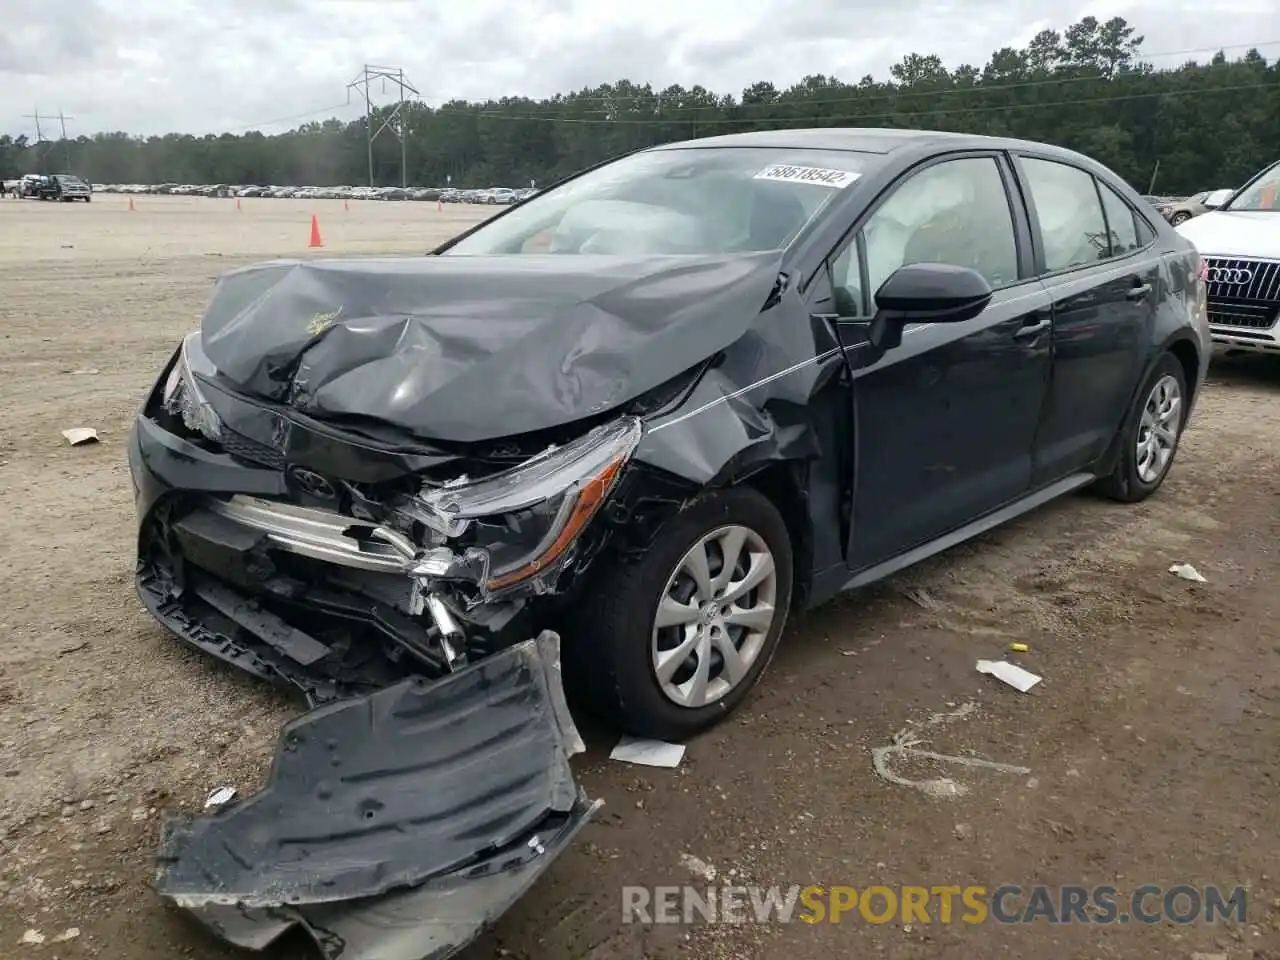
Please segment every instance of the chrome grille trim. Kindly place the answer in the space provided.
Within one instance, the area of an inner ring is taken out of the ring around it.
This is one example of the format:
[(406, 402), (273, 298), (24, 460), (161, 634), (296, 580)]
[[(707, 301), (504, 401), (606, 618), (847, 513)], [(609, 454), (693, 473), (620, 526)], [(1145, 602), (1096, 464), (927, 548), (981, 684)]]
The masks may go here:
[(1280, 260), (1207, 256), (1205, 261), (1208, 272), (1207, 295), (1210, 326), (1255, 330), (1268, 330), (1274, 327), (1280, 314)]

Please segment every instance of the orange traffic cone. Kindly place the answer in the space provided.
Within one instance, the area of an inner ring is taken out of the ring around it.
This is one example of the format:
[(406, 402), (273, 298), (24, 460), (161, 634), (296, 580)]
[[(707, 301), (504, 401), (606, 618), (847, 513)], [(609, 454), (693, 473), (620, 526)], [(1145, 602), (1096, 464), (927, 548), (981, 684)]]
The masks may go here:
[(349, 211), (349, 205), (348, 201), (344, 198), (344, 211)]
[(241, 206), (241, 200), (238, 196), (236, 199), (236, 207), (237, 211), (241, 211), (242, 207)]
[(132, 196), (130, 196), (128, 202), (128, 211), (135, 211), (136, 209), (134, 200)]
[(309, 247), (316, 248), (324, 246), (320, 233), (317, 216), (313, 214), (311, 221), (311, 233)]
[(438, 212), (441, 212), (443, 208), (442, 203), (442, 202), (438, 197), (437, 202), (437, 208)]

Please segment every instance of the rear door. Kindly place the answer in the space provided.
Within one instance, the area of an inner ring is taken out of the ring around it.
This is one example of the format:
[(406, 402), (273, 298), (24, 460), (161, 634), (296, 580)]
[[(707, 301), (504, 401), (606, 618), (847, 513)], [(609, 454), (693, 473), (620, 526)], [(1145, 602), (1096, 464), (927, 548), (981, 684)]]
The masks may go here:
[(1154, 322), (1161, 283), (1155, 230), (1118, 192), (1081, 167), (1055, 159), (1022, 154), (1015, 159), (1019, 178), (1029, 204), (1037, 269), (1053, 301), (1052, 376), (1036, 447), (1032, 482), (1037, 488), (1089, 467), (1107, 450), (1127, 410)]

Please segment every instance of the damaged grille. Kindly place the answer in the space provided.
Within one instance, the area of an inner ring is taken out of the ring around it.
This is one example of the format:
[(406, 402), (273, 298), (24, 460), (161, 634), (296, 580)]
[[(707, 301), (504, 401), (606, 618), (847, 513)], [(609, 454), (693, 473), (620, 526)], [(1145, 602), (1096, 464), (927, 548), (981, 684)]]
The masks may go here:
[(284, 456), (274, 448), (251, 439), (224, 427), (219, 440), (219, 445), (224, 452), (237, 459), (248, 464), (276, 469), (284, 469), (286, 462)]

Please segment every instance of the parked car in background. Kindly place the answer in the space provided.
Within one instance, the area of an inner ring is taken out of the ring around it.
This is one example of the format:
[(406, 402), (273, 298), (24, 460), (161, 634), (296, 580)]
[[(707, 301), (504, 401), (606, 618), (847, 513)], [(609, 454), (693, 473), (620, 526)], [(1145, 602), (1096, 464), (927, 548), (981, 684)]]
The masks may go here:
[(71, 201), (76, 200), (91, 201), (92, 189), (88, 183), (77, 176), (66, 174), (37, 174), (24, 176), (21, 181), (21, 196), (46, 201)]
[(1197, 246), (1207, 265), (1209, 323), (1214, 343), (1238, 350), (1280, 354), (1280, 160), (1263, 170), (1238, 191), (1222, 191), (1208, 199), (1214, 210), (1177, 226), (1178, 232)]
[(427, 201), (511, 204), (532, 192), (527, 189), (492, 187), (481, 189), (464, 189), (452, 187), (429, 187), (419, 186), (397, 187), (340, 186), (224, 185), (163, 183), (159, 184), (98, 184), (92, 186), (92, 193), (109, 193), (252, 198), (258, 197), (278, 199), (321, 199)]
[(1209, 191), (1203, 191), (1182, 200), (1170, 200), (1160, 205), (1159, 209), (1166, 220), (1175, 226), (1215, 209), (1225, 202), (1235, 190), (1229, 188)]
[(51, 177), (54, 187), (54, 194), (52, 198), (63, 202), (78, 201), (91, 202), (92, 196), (92, 189), (88, 182), (77, 176), (66, 174), (55, 174)]

